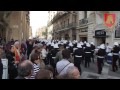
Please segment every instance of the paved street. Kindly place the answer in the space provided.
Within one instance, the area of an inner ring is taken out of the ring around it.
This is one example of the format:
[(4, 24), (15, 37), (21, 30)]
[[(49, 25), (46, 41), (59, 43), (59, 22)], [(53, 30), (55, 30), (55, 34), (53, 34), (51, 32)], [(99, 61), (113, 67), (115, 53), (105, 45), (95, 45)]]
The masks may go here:
[[(83, 77), (81, 78), (85, 77), (86, 74), (88, 74), (92, 73), (92, 75), (99, 76), (104, 76), (102, 77), (109, 78), (108, 76), (116, 77), (120, 78), (120, 69), (119, 67), (117, 72), (110, 71), (112, 70), (112, 66), (106, 63), (104, 63), (103, 70), (102, 69), (102, 74), (101, 75), (97, 74), (97, 64), (95, 63), (97, 63), (96, 59), (94, 63), (92, 62), (90, 63), (90, 67), (89, 68), (85, 68), (83, 63), (82, 65), (81, 63), (82, 75)], [(84, 74), (84, 75), (83, 76), (83, 74)], [(105, 77), (105, 76), (106, 76), (107, 77)], [(94, 77), (93, 76), (93, 78), (94, 78)]]

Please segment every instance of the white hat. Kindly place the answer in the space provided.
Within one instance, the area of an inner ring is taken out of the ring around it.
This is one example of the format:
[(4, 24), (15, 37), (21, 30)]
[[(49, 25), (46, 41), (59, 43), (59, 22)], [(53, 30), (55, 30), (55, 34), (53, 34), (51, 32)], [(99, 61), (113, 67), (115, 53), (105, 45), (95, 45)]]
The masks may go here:
[(81, 45), (83, 45), (83, 42), (80, 42)]
[(54, 48), (59, 48), (57, 42), (55, 45), (54, 43)]
[(65, 44), (68, 42), (65, 40), (62, 42)]
[(79, 42), (77, 45), (77, 48), (82, 48), (81, 44)]
[(118, 46), (119, 45), (118, 42), (113, 42), (115, 43), (113, 44)]
[(90, 44), (88, 43), (85, 44), (87, 45), (85, 46), (90, 47)]
[(103, 44), (101, 45), (100, 46), (101, 49), (105, 49), (105, 47)]
[(51, 46), (55, 47), (54, 46), (54, 43), (52, 42)]
[(92, 45), (95, 45), (93, 44), (95, 43), (91, 42)]
[(20, 44), (19, 41), (17, 41), (13, 44), (15, 45)]
[(88, 42), (84, 41), (84, 45), (85, 44)]
[(79, 41), (75, 40), (75, 44), (76, 43)]
[(48, 42), (47, 45), (51, 45), (51, 42)]
[(70, 41), (69, 46), (73, 46), (73, 45)]
[(68, 47), (67, 45), (66, 49), (70, 48)]

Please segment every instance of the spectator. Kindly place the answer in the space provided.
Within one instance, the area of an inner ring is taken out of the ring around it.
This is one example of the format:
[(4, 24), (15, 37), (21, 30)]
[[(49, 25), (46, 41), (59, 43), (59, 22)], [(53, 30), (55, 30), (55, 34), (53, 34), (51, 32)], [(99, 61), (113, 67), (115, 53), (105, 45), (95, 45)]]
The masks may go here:
[(44, 69), (42, 69), (38, 71), (35, 77), (35, 79), (53, 79), (53, 73), (51, 71)]
[(44, 63), (40, 57), (39, 54), (35, 53), (31, 55), (31, 60), (33, 64), (34, 69), (33, 72), (33, 76), (32, 74), (31, 79), (34, 79), (37, 72), (41, 69), (45, 68), (45, 64)]
[(46, 50), (46, 45), (43, 45), (42, 50), (41, 52), (43, 61), (44, 61), (45, 65), (49, 64), (48, 60), (46, 59), (48, 52)]
[(57, 70), (58, 75), (65, 75), (66, 73), (67, 68), (70, 66), (74, 66), (74, 64), (69, 62), (68, 59), (70, 58), (70, 54), (69, 50), (66, 49), (62, 51), (62, 53), (63, 59), (61, 61), (57, 62), (56, 68)]
[(6, 56), (8, 60), (8, 69), (9, 79), (15, 79), (13, 78), (17, 77), (18, 73), (17, 74), (17, 69), (15, 65), (16, 64), (15, 61), (14, 56), (15, 58), (14, 47), (11, 45), (9, 52), (6, 54)]
[(80, 79), (80, 73), (77, 67), (73, 66), (69, 66), (66, 72), (67, 72), (66, 77), (67, 75), (67, 79)]
[(33, 71), (33, 66), (31, 62), (32, 61), (26, 60), (24, 62), (23, 60), (20, 64), (19, 62), (18, 69), (18, 76), (14, 79), (30, 79), (31, 76)]

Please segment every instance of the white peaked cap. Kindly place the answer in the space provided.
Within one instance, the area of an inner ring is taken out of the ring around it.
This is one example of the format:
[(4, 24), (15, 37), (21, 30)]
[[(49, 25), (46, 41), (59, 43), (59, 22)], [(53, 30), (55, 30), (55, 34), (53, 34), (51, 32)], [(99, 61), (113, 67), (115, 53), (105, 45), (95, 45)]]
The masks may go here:
[(51, 45), (51, 42), (48, 42), (47, 45)]
[(60, 44), (63, 45), (65, 44), (61, 42)]
[(60, 40), (58, 43), (59, 44), (61, 44)]
[(105, 49), (105, 47), (103, 44), (101, 45), (100, 46), (101, 49)]
[(70, 48), (68, 47), (67, 45), (66, 49)]
[(85, 44), (87, 45), (85, 46), (90, 47), (90, 44), (88, 43)]
[(113, 42), (115, 43), (113, 44), (118, 46), (119, 45), (118, 42)]
[(65, 40), (62, 42), (65, 44), (68, 42)]
[(83, 45), (83, 42), (80, 42), (81, 45)]
[(95, 43), (91, 42), (92, 45), (95, 45), (93, 44)]
[(88, 42), (84, 41), (84, 45), (85, 44)]
[(75, 44), (76, 43), (79, 41), (75, 40)]
[(55, 47), (54, 46), (54, 43), (52, 42), (51, 46)]
[(73, 46), (73, 45), (70, 41), (69, 46)]
[(54, 43), (54, 48), (59, 48), (57, 42), (55, 45)]
[(77, 45), (77, 48), (82, 48), (81, 44), (79, 42)]

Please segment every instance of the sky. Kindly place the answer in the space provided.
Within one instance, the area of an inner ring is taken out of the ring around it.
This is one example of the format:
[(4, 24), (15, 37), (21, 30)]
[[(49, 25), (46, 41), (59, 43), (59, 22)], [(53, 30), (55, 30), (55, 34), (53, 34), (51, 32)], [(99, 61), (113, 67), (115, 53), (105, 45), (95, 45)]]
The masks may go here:
[(43, 26), (46, 26), (47, 25), (48, 15), (48, 11), (30, 11), (30, 25), (32, 28), (32, 32), (34, 37), (35, 35), (35, 33), (37, 29)]

